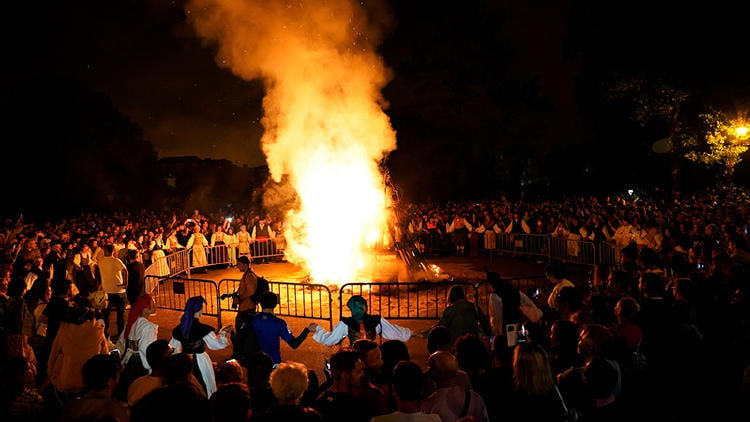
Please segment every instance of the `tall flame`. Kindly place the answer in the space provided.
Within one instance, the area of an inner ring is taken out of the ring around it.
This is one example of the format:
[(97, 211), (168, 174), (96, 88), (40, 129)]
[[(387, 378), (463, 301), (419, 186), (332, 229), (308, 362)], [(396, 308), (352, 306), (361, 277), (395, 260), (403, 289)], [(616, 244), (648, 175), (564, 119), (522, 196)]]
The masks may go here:
[(335, 283), (356, 280), (358, 269), (366, 264), (368, 243), (383, 235), (386, 223), (387, 195), (378, 162), (396, 147), (395, 133), (384, 110), (385, 104), (380, 91), (388, 81), (389, 73), (374, 48), (380, 40), (380, 31), (357, 2), (346, 0), (279, 1), (275, 0), (192, 0), (187, 10), (199, 36), (218, 44), (217, 62), (246, 80), (262, 78), (268, 90), (263, 101), (265, 131), (262, 142), (272, 178), (279, 183), (285, 174), (298, 193), (300, 207), (287, 213), (287, 259), (308, 268), (314, 280)]

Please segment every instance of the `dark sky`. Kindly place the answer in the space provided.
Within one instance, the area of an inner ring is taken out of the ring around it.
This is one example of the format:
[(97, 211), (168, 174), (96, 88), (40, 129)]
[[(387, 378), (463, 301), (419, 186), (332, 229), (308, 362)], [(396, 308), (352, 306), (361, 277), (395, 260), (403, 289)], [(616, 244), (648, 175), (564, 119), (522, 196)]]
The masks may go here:
[[(524, 2), (390, 0), (394, 24), (385, 37), (381, 52), (395, 75), (384, 91), (400, 144), (414, 146), (446, 128), (445, 119), (455, 115), (455, 130), (482, 131), (493, 118), (491, 113), (535, 113), (526, 125), (536, 127), (532, 141), (547, 148), (558, 145), (590, 142), (597, 137), (591, 111), (593, 100), (586, 88), (612, 69), (656, 70), (688, 81), (715, 99), (738, 105), (748, 94), (747, 7), (714, 1), (694, 6), (683, 3), (634, 1), (615, 5), (599, 1), (541, 1), (528, 5)], [(14, 2), (5, 15), (9, 23), (3, 30), (6, 84), (15, 78), (47, 73), (78, 79), (91, 89), (108, 95), (116, 107), (140, 125), (160, 156), (194, 155), (205, 158), (227, 158), (239, 164), (264, 165), (260, 148), (263, 84), (243, 81), (216, 65), (213, 47), (203, 45), (185, 19), (184, 1), (125, 1), (35, 2)], [(507, 123), (514, 118), (498, 117), (497, 138), (509, 143), (523, 139)]]

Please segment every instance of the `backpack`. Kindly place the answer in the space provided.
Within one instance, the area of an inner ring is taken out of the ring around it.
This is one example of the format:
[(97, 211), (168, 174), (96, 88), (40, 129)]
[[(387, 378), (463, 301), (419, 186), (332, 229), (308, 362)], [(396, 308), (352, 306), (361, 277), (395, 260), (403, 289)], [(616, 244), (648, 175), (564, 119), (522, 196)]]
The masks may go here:
[(254, 303), (259, 303), (261, 295), (266, 292), (270, 291), (270, 288), (268, 280), (265, 277), (256, 275), (257, 281), (257, 286), (255, 292), (251, 297)]

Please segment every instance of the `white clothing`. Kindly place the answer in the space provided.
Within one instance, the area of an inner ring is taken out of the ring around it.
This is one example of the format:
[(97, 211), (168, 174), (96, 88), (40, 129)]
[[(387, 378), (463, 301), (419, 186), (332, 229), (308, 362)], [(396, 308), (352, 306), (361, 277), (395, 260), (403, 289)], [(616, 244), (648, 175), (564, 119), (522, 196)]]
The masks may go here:
[(105, 293), (112, 294), (125, 293), (126, 290), (123, 286), (124, 283), (122, 270), (126, 269), (125, 264), (120, 259), (113, 256), (105, 256), (100, 258), (98, 264), (102, 281), (102, 289)]
[[(207, 397), (210, 398), (213, 393), (216, 392), (217, 388), (213, 366), (210, 356), (205, 352), (193, 355), (197, 364), (207, 391)], [(202, 338), (203, 342), (208, 349), (215, 350), (226, 348), (229, 344), (226, 335), (226, 331), (222, 331), (219, 336), (213, 331)], [(182, 345), (180, 341), (172, 337), (169, 343), (173, 348), (174, 353), (181, 353), (182, 349)]]
[[(490, 296), (490, 300), (489, 317), (493, 335), (503, 335), (505, 326), (503, 319), (503, 306), (502, 299), (498, 294), (493, 292)], [(530, 322), (535, 323), (541, 320), (543, 313), (525, 293), (519, 291), (520, 297), (520, 303), (519, 308), (522, 314)]]
[(208, 266), (206, 253), (204, 248), (208, 246), (208, 242), (205, 237), (200, 233), (193, 233), (189, 239), (187, 244), (187, 248), (192, 248), (192, 259), (193, 257), (192, 267), (196, 268)]
[(441, 422), (440, 416), (436, 414), (429, 414), (421, 412), (411, 413), (405, 413), (398, 411), (397, 412), (373, 417), (370, 422)]
[[(438, 389), (422, 402), (421, 410), (426, 413), (434, 413), (439, 415), (442, 422), (453, 422), (457, 420), (464, 405), (466, 398), (466, 390), (459, 386), (453, 386)], [(473, 390), (469, 390), (470, 394), (470, 404), (466, 416), (473, 416), (476, 422), (488, 422), (489, 420), (485, 404), (481, 396)]]
[[(154, 275), (161, 277), (165, 277), (169, 275), (170, 271), (164, 251), (161, 249), (156, 249), (152, 251), (151, 261), (155, 269)], [(150, 288), (147, 284), (146, 292), (148, 293), (152, 291), (154, 287)], [(153, 280), (152, 283), (156, 283)], [(147, 282), (148, 285), (148, 279)]]
[[(334, 327), (332, 331), (328, 332), (320, 326), (316, 324), (316, 331), (313, 335), (314, 340), (324, 345), (329, 346), (338, 344), (349, 335), (349, 327), (345, 322), (339, 321)], [(394, 325), (386, 320), (385, 318), (381, 317), (380, 322), (375, 328), (376, 333), (381, 335), (385, 340), (398, 340), (404, 342), (408, 341), (412, 334), (411, 329)]]
[[(128, 338), (128, 340), (137, 341), (138, 345), (137, 353), (145, 369), (150, 373), (151, 369), (147, 361), (146, 352), (147, 347), (153, 342), (158, 339), (158, 326), (144, 317), (138, 317), (131, 328)], [(125, 330), (123, 330), (117, 343), (118, 349), (124, 352), (122, 359), (122, 364), (126, 365), (136, 352), (128, 347), (124, 337)]]

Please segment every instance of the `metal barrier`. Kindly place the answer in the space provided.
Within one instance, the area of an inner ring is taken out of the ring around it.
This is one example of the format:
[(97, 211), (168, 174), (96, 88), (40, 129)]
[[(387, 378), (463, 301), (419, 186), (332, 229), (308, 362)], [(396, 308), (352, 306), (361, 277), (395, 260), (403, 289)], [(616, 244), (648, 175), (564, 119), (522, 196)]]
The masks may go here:
[(391, 283), (348, 283), (341, 286), (338, 293), (339, 301), (339, 320), (341, 319), (345, 305), (351, 296), (360, 295), (368, 302), (368, 313), (384, 316), (389, 319), (440, 319), (443, 311), (447, 305), (447, 293), (451, 286), (460, 285), (464, 287), (467, 298), (473, 294), (475, 303), (478, 303), (478, 294), (476, 286), (469, 283), (459, 282), (413, 282), (403, 283), (393, 282)]
[(495, 235), (496, 250), (507, 253), (546, 257), (549, 255), (549, 236), (536, 234), (499, 233)]
[(619, 248), (615, 244), (604, 242), (600, 242), (598, 246), (597, 263), (612, 265), (617, 265), (619, 262)]
[(596, 249), (593, 242), (570, 238), (562, 238), (550, 237), (550, 258), (573, 263), (587, 265), (596, 265)]
[[(269, 289), (279, 296), (279, 304), (274, 313), (279, 316), (284, 316), (329, 321), (329, 331), (333, 326), (332, 297), (329, 289), (326, 285), (275, 281), (269, 280)], [(225, 294), (235, 293), (239, 285), (240, 279), (221, 279), (218, 284), (218, 298)], [(231, 297), (218, 301), (218, 312), (237, 312), (231, 306)], [(219, 316), (220, 324), (221, 326), (221, 316)]]
[(153, 276), (149, 276), (146, 278), (157, 279), (154, 283), (158, 285), (158, 294), (152, 295), (157, 308), (180, 311), (184, 311), (187, 300), (192, 297), (197, 296), (202, 296), (206, 299), (206, 303), (203, 308), (203, 315), (220, 317), (217, 292), (218, 288), (216, 282), (212, 280), (194, 279), (177, 277), (161, 278)]

